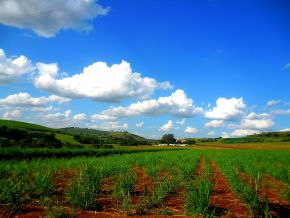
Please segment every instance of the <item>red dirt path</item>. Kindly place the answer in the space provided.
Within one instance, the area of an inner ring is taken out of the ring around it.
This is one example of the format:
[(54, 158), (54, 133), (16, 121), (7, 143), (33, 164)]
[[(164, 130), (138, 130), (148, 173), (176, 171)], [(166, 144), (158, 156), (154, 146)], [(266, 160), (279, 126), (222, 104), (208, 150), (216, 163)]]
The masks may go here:
[[(271, 187), (267, 184), (269, 184), (267, 178), (263, 177), (265, 178), (262, 178), (262, 182), (260, 187), (259, 192), (262, 198), (265, 200), (268, 198), (269, 210), (270, 215), (273, 217), (289, 217), (290, 211), (290, 205), (289, 201), (282, 199), (278, 193)], [(241, 173), (242, 178), (248, 183), (252, 186), (254, 187), (257, 185), (252, 177), (245, 173)], [(277, 180), (274, 182), (278, 184), (280, 183), (281, 185), (281, 182)], [(269, 175), (268, 178), (270, 178)], [(273, 177), (272, 180), (274, 179), (275, 180)]]
[(214, 211), (215, 211), (215, 215), (221, 217), (250, 217), (250, 213), (247, 208), (245, 204), (241, 203), (234, 195), (231, 189), (229, 184), (219, 168), (216, 165), (212, 160), (210, 164), (211, 167), (213, 184), (214, 184), (213, 188), (213, 192), (211, 196), (210, 208)]
[(147, 174), (144, 168), (139, 166), (134, 166), (133, 168), (137, 176), (137, 179), (135, 183), (133, 188), (133, 192), (131, 196), (131, 201), (132, 205), (135, 205), (139, 203), (140, 202), (140, 198), (145, 195), (152, 192), (153, 188), (154, 188), (154, 184), (152, 180)]

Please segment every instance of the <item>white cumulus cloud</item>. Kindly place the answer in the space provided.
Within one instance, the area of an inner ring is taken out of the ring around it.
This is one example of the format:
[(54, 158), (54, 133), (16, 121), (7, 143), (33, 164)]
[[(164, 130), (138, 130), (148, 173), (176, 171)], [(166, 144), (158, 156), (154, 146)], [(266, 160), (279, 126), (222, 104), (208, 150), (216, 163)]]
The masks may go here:
[(50, 107), (33, 107), (31, 110), (35, 112), (46, 112), (58, 110), (52, 106), (48, 106)]
[(246, 108), (246, 104), (244, 102), (243, 98), (238, 98), (240, 99), (234, 98), (227, 99), (225, 98), (218, 98), (216, 102), (216, 107), (212, 107), (214, 108), (210, 110), (205, 113), (205, 117), (209, 119), (220, 120), (228, 120), (237, 118), (238, 116), (242, 114), (244, 109)]
[(198, 130), (197, 129), (193, 127), (187, 126), (184, 132), (187, 133), (194, 134), (198, 132)]
[(211, 131), (206, 134), (210, 137), (211, 137), (215, 135), (215, 132), (213, 131)]
[(220, 137), (225, 138), (230, 138), (231, 137), (229, 133), (225, 132), (222, 132), (222, 136)]
[(2, 116), (2, 119), (10, 120), (11, 118), (11, 120), (20, 118), (22, 115), (22, 111), (18, 109), (16, 109), (9, 111), (5, 112)]
[(92, 120), (116, 120), (120, 118), (126, 118), (143, 115), (160, 115), (167, 114), (179, 117), (192, 117), (203, 111), (202, 109), (193, 105), (193, 100), (187, 97), (185, 92), (182, 90), (177, 90), (169, 96), (165, 97), (160, 97), (157, 99), (146, 100), (132, 104), (127, 107), (121, 107), (123, 106), (108, 108), (110, 109), (105, 110), (99, 114), (92, 115)]
[(290, 109), (282, 110), (284, 109), (277, 109), (279, 110), (275, 110), (273, 113), (277, 115), (290, 115)]
[(42, 96), (42, 97), (35, 98), (33, 97), (29, 94), (20, 92), (20, 93), (10, 95), (5, 98), (0, 99), (0, 104), (2, 104), (12, 106), (42, 106), (48, 103), (54, 103), (52, 102), (63, 103), (71, 101), (69, 100), (71, 99), (61, 97), (54, 95), (53, 95), (46, 97)]
[(256, 129), (260, 130), (264, 129), (268, 129), (275, 125), (271, 118), (271, 115), (267, 114), (268, 113), (257, 114), (253, 112), (248, 115), (244, 117), (241, 121), (240, 127), (244, 129)]
[(290, 128), (285, 128), (278, 131), (284, 132), (286, 132), (290, 131)]
[(270, 100), (267, 102), (267, 106), (268, 106), (270, 107), (278, 104), (282, 101), (280, 100)]
[(22, 55), (18, 57), (7, 57), (3, 49), (0, 49), (0, 85), (3, 84), (8, 84), (16, 80), (24, 74), (27, 73), (31, 72), (35, 69), (31, 62), (28, 58)]
[(113, 121), (109, 121), (98, 125), (91, 125), (88, 127), (95, 129), (99, 129), (109, 131), (115, 130), (119, 131), (123, 131), (128, 129), (129, 128), (127, 123), (120, 124), (119, 122)]
[(72, 29), (80, 31), (89, 31), (93, 29), (91, 22), (97, 16), (105, 15), (109, 12), (109, 8), (104, 8), (94, 0), (4, 0), (0, 2), (0, 23), (11, 26), (23, 29), (30, 29), (40, 36), (45, 37), (52, 37), (61, 30)]
[(141, 127), (144, 125), (144, 122), (142, 121), (138, 123), (136, 123), (136, 127), (140, 128)]
[(162, 131), (166, 131), (164, 132), (170, 131), (174, 129), (174, 125), (172, 121), (173, 120), (169, 120), (167, 123), (162, 126), (161, 126), (159, 130)]
[(52, 114), (48, 114), (44, 116), (44, 119), (49, 122), (58, 122), (67, 121), (71, 120), (71, 110), (67, 110), (63, 113), (59, 112)]
[(123, 99), (136, 97), (141, 99), (145, 99), (150, 97), (156, 89), (168, 89), (172, 88), (169, 82), (159, 83), (155, 79), (147, 77), (141, 77), (140, 73), (133, 72), (129, 63), (123, 60), (121, 63), (110, 66), (103, 62), (97, 62), (89, 66), (84, 68), (83, 72), (72, 76), (59, 79), (57, 77), (59, 69), (56, 63), (48, 64), (38, 63), (37, 66), (39, 74), (35, 80), (34, 83), (37, 88), (65, 97), (74, 98), (88, 98), (96, 101), (111, 102), (118, 102)]
[(82, 113), (76, 115), (74, 115), (73, 119), (77, 121), (81, 121), (86, 120), (86, 114)]
[(182, 118), (181, 120), (175, 122), (177, 123), (175, 124), (184, 125), (186, 121), (186, 118)]
[(260, 133), (260, 131), (259, 130), (243, 129), (236, 129), (238, 130), (234, 130), (230, 135), (230, 136), (235, 137), (241, 137), (251, 135), (258, 133)]
[(222, 120), (213, 120), (211, 121), (206, 123), (205, 126), (207, 128), (218, 128), (223, 126), (224, 125), (224, 121)]

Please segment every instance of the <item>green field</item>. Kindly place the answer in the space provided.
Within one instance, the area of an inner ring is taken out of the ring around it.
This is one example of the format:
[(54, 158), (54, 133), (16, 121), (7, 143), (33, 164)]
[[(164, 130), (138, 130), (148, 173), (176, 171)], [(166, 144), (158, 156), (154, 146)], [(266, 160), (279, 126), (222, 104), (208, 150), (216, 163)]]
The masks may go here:
[(75, 138), (71, 135), (66, 135), (58, 133), (56, 133), (55, 136), (55, 138), (61, 141), (62, 143), (67, 144), (72, 144), (76, 145), (80, 144), (79, 142), (75, 140)]
[(0, 118), (0, 126), (7, 126), (9, 128), (26, 129), (30, 130), (45, 131), (51, 131), (52, 129), (47, 127), (35, 124), (23, 122), (11, 120), (1, 120)]
[[(282, 201), (280, 212), (274, 209), (271, 197), (267, 198), (262, 190), (266, 187), (269, 192), (274, 190), (284, 202), (289, 202), (290, 194), (289, 190), (290, 156), (290, 150), (205, 150), (176, 150), (147, 153), (116, 155), (108, 157), (79, 157), (67, 159), (61, 158), (24, 160), (20, 161), (10, 160), (0, 162), (0, 205), (4, 215), (25, 213), (25, 208), (30, 207), (34, 208), (31, 213), (35, 215), (40, 214), (55, 217), (60, 214), (72, 217), (76, 216), (95, 214), (124, 215), (187, 215), (220, 216), (220, 205), (214, 205), (215, 187), (217, 181), (213, 177), (213, 163), (218, 167), (229, 184), (230, 189), (238, 202), (244, 204), (249, 216), (263, 217), (268, 215), (279, 213), (280, 217), (287, 208)], [(264, 179), (269, 177), (284, 187), (284, 189), (277, 189)], [(226, 208), (223, 214), (237, 213)], [(244, 180), (245, 174), (250, 180)]]

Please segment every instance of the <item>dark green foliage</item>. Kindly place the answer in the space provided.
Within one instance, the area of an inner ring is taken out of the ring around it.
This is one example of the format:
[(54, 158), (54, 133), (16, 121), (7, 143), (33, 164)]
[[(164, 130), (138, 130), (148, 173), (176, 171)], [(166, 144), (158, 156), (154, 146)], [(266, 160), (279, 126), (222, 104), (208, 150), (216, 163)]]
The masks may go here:
[[(13, 147), (11, 148), (0, 148), (0, 160), (14, 160), (40, 158), (70, 158), (82, 156), (90, 156), (99, 157), (112, 155), (119, 154), (129, 154), (133, 153), (152, 152), (164, 151), (165, 149), (151, 148), (153, 149), (129, 149), (131, 150), (125, 149), (99, 149), (89, 148), (81, 149), (77, 148), (73, 149), (67, 148), (54, 149), (40, 148), (26, 148), (22, 149), (22, 148)], [(166, 149), (170, 151), (175, 151), (180, 149)]]
[(0, 126), (0, 137), (5, 138), (5, 140), (0, 141), (0, 146), (3, 147), (17, 146), (18, 147), (43, 147), (58, 148), (62, 147), (62, 146), (61, 142), (57, 139), (55, 137), (55, 133), (51, 132), (35, 132), (22, 129), (12, 129), (8, 128), (5, 126)]
[(102, 146), (103, 145), (118, 144), (124, 146), (150, 145), (157, 142), (154, 140), (147, 139), (145, 138), (125, 131), (123, 132), (115, 132), (96, 130), (92, 129), (80, 128), (69, 127), (67, 128), (60, 129), (58, 130), (62, 133), (73, 135), (76, 140), (81, 143), (86, 144), (93, 144)]
[(176, 143), (176, 139), (175, 139), (173, 134), (166, 134), (162, 136), (161, 142), (165, 144), (175, 144)]
[(182, 143), (190, 145), (195, 145), (197, 142), (197, 140), (193, 138), (185, 138), (187, 139), (183, 139)]
[(96, 198), (99, 193), (99, 190), (103, 180), (103, 175), (100, 169), (94, 169), (93, 167), (89, 166), (84, 170), (84, 172), (83, 173), (74, 178), (74, 180), (70, 188), (69, 193), (68, 193), (71, 205), (78, 208), (85, 209), (98, 209), (98, 205), (96, 201)]
[(256, 134), (239, 138), (232, 138), (224, 139), (220, 140), (225, 142), (224, 143), (230, 144), (239, 143), (246, 143), (265, 142), (283, 142), (290, 141), (290, 132), (266, 132), (264, 133)]
[(185, 198), (185, 203), (187, 211), (189, 215), (199, 215), (197, 214), (206, 215), (210, 215), (211, 213), (210, 209), (209, 208), (210, 200), (210, 196), (212, 192), (213, 188), (213, 184), (210, 175), (210, 167), (208, 162), (207, 161), (205, 168), (206, 166), (206, 171), (201, 175), (199, 175), (195, 177), (193, 182), (188, 181), (187, 186), (187, 190)]
[(11, 120), (1, 120), (0, 118), (0, 126), (6, 126), (11, 129), (23, 129), (37, 131), (52, 131), (53, 129), (39, 125), (30, 123), (23, 122), (19, 121)]

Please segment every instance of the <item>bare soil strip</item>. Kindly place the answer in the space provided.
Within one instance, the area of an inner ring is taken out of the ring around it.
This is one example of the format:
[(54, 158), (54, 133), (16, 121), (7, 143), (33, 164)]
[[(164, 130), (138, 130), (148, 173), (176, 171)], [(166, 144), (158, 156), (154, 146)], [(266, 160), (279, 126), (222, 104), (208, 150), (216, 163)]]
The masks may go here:
[(282, 193), (287, 194), (287, 192), (290, 192), (290, 186), (282, 182), (268, 174), (265, 174), (262, 179), (263, 179), (264, 183), (276, 191), (282, 199), (287, 200), (287, 197), (282, 195), (284, 194)]
[[(72, 179), (76, 174), (76, 170), (72, 169), (60, 169), (53, 174), (52, 175), (50, 179), (53, 185), (55, 186), (56, 190), (57, 200), (60, 204), (64, 205), (68, 205), (67, 204), (65, 197), (65, 191), (70, 185), (72, 181)], [(13, 217), (18, 218), (32, 218), (45, 217), (45, 210), (42, 206), (36, 205), (28, 204), (25, 208), (21, 210), (21, 212), (14, 215)], [(4, 217), (8, 217), (6, 213), (6, 216), (3, 216)], [(0, 218), (2, 217), (1, 213)]]
[(51, 176), (51, 180), (52, 184), (56, 187), (56, 193), (62, 195), (60, 194), (64, 194), (65, 189), (69, 187), (71, 184), (73, 178), (76, 174), (77, 173), (75, 169), (61, 169), (57, 171)]
[[(101, 186), (100, 190), (100, 194), (97, 198), (97, 203), (100, 207), (99, 211), (104, 212), (109, 214), (112, 213), (116, 213), (118, 212), (115, 206), (116, 206), (117, 202), (116, 201), (112, 195), (114, 188), (113, 182), (111, 178), (109, 177), (105, 177), (104, 180), (103, 184)], [(89, 212), (88, 212), (89, 214), (91, 213)]]
[(206, 173), (206, 162), (204, 158), (202, 156), (197, 167), (195, 168), (194, 173), (194, 177), (201, 176), (205, 175)]
[[(267, 180), (266, 182), (264, 178), (262, 180), (262, 186), (261, 186), (259, 191), (264, 200), (268, 199), (269, 208), (269, 212), (272, 217), (289, 217), (290, 211), (290, 205), (289, 201), (282, 199), (279, 195), (273, 188), (269, 186)], [(242, 178), (247, 182), (254, 187), (256, 186), (255, 181), (249, 175), (245, 173), (241, 173)]]
[(133, 188), (134, 190), (131, 196), (131, 204), (134, 205), (138, 204), (140, 201), (140, 197), (141, 197), (148, 194), (149, 193), (151, 193), (154, 187), (154, 184), (152, 180), (147, 174), (144, 168), (139, 166), (134, 166), (133, 168), (137, 176), (137, 180)]
[(224, 217), (250, 217), (250, 214), (245, 204), (241, 203), (234, 195), (230, 187), (230, 185), (221, 171), (213, 161), (210, 162), (211, 169), (211, 173), (214, 186), (213, 187), (213, 192), (211, 196), (210, 208), (214, 211), (215, 215), (215, 216)]
[(162, 209), (171, 213), (175, 215), (179, 215), (179, 216), (185, 213), (184, 201), (185, 197), (185, 191), (184, 187), (182, 187), (178, 190), (177, 190), (175, 194), (171, 196), (167, 199), (166, 200), (162, 205)]
[(12, 217), (17, 218), (40, 218), (45, 217), (45, 211), (42, 207), (38, 206), (27, 206), (22, 212), (22, 214), (17, 214), (14, 216)]

